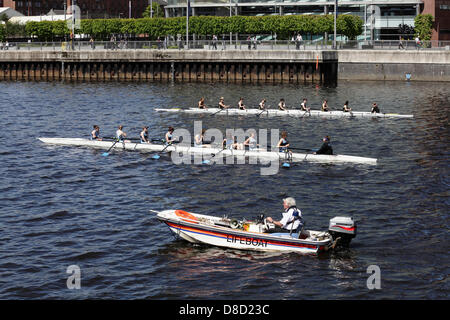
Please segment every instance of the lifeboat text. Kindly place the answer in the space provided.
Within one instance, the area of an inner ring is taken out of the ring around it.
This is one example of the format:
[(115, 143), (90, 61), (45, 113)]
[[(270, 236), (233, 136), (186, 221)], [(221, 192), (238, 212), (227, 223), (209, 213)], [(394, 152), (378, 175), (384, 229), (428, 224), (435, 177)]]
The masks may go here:
[(251, 245), (257, 247), (267, 247), (268, 242), (266, 241), (268, 240), (250, 238), (244, 237), (235, 236), (227, 235), (227, 242), (234, 243), (238, 243), (244, 245)]

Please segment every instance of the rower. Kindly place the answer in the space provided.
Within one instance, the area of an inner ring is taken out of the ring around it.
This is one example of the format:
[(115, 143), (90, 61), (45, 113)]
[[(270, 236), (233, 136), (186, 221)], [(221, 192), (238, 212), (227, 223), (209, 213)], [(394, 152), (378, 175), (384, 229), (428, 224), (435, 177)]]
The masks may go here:
[(318, 151), (314, 152), (314, 154), (322, 154), (331, 155), (333, 154), (333, 150), (330, 141), (330, 137), (327, 135), (322, 139), (323, 143), (321, 147)]
[(255, 150), (256, 150), (258, 145), (255, 137), (255, 133), (253, 131), (250, 135), (250, 137), (244, 142), (244, 146), (248, 146), (250, 151)]
[(376, 102), (375, 101), (372, 105), (371, 113), (380, 113), (380, 110)]
[(168, 145), (173, 143), (174, 141), (173, 136), (174, 128), (170, 126), (168, 129), (168, 131), (165, 135), (165, 144)]
[(148, 126), (144, 126), (142, 129), (142, 131), (140, 133), (140, 142), (143, 143), (150, 143), (149, 139), (148, 138)]
[(347, 100), (344, 104), (343, 108), (343, 112), (351, 112), (352, 110), (352, 109), (348, 107), (349, 103)]
[(307, 99), (305, 98), (303, 98), (303, 102), (301, 104), (301, 109), (302, 111), (306, 111), (310, 112), (310, 108), (308, 107), (307, 106)]
[(200, 109), (207, 109), (206, 105), (205, 104), (205, 100), (203, 96), (198, 103), (199, 110)]
[(123, 130), (123, 125), (119, 125), (118, 130), (116, 132), (116, 138), (118, 142), (130, 142), (125, 140), (125, 139), (127, 135)]
[(259, 104), (259, 109), (261, 110), (265, 110), (265, 106), (266, 100), (264, 97), (264, 100), (263, 98)]
[(224, 104), (224, 97), (221, 97), (219, 100), (218, 106), (220, 109), (224, 109), (229, 108), (229, 106)]
[(244, 99), (241, 97), (238, 103), (238, 108), (241, 110), (246, 110), (246, 108), (243, 101)]
[(323, 112), (327, 112), (330, 111), (329, 106), (328, 108), (327, 100), (325, 99), (322, 104), (322, 110)]
[(94, 125), (93, 128), (94, 129), (91, 133), (91, 140), (95, 140), (102, 141), (102, 138), (100, 138), (100, 130), (98, 125)]
[(282, 99), (280, 99), (280, 101), (278, 105), (279, 110), (285, 111), (286, 109), (285, 101), (282, 97)]
[(206, 131), (205, 129), (202, 129), (202, 132), (199, 134), (195, 135), (194, 140), (194, 147), (210, 147), (210, 145), (208, 144), (204, 144), (204, 135)]
[(222, 145), (223, 149), (234, 150), (243, 150), (244, 148), (243, 144), (237, 142), (237, 137), (233, 137), (230, 133), (223, 141)]
[(270, 229), (265, 232), (270, 233), (288, 233), (297, 232), (302, 233), (304, 222), (302, 217), (301, 210), (296, 207), (296, 202), (294, 198), (290, 197), (283, 199), (283, 205), (284, 211), (282, 214), (282, 219), (279, 221), (275, 221), (273, 218), (269, 217), (266, 218), (266, 221), (275, 225), (275, 229)]
[(288, 152), (289, 143), (287, 139), (287, 132), (285, 131), (284, 130), (281, 134), (281, 138), (278, 143), (277, 146), (278, 149), (279, 147), (279, 152)]

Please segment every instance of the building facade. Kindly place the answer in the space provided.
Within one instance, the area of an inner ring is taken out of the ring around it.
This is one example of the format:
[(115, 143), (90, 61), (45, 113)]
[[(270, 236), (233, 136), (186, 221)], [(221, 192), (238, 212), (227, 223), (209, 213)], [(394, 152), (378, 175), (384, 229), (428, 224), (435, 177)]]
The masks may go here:
[(56, 12), (64, 10), (64, 1), (66, 1), (67, 8), (74, 4), (80, 7), (82, 18), (127, 18), (130, 16), (133, 18), (141, 18), (143, 13), (149, 4), (151, 0), (0, 0), (0, 2), (3, 2), (3, 6), (12, 8), (28, 16), (45, 15), (52, 10)]
[(422, 13), (427, 14), (431, 14), (435, 19), (433, 27), (432, 41), (433, 40), (450, 41), (450, 0), (424, 0), (422, 8)]
[[(431, 13), (435, 18), (433, 40), (450, 40), (450, 0), (338, 0), (338, 13), (358, 15), (365, 21), (362, 39), (372, 39), (376, 40), (391, 39), (399, 39), (399, 25), (404, 24), (413, 27), (415, 15), (422, 13)], [(215, 15), (219, 16), (240, 15), (289, 15), (312, 14), (326, 14), (334, 11), (334, 0), (191, 0), (190, 4), (192, 15)], [(186, 16), (187, 0), (168, 0), (168, 4), (165, 8), (166, 17)]]

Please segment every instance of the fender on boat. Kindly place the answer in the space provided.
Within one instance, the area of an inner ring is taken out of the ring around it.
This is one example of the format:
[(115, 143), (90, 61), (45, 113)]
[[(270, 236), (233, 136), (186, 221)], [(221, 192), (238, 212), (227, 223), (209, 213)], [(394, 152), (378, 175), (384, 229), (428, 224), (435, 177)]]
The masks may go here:
[(181, 210), (175, 210), (175, 214), (183, 220), (189, 222), (193, 222), (198, 223), (198, 219), (193, 215), (185, 211)]

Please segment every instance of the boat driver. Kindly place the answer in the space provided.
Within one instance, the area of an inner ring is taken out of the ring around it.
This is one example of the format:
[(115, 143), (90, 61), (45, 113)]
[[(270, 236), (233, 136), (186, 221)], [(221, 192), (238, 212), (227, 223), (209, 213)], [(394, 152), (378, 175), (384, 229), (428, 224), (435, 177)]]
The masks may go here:
[(296, 203), (295, 198), (289, 197), (284, 199), (283, 198), (283, 203), (284, 211), (282, 214), (282, 219), (279, 221), (272, 220), (274, 219), (270, 217), (266, 217), (266, 221), (275, 225), (274, 229), (267, 230), (268, 233), (280, 233), (278, 232), (287, 233), (299, 231), (302, 229), (304, 223), (302, 217), (301, 211), (296, 207)]

